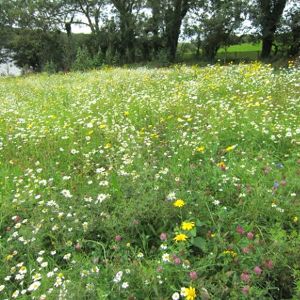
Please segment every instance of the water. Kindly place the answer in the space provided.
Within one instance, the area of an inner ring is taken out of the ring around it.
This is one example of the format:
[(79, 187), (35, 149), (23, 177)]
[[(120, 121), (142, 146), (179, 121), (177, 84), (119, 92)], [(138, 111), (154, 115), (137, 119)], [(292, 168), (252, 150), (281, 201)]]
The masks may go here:
[(10, 63), (6, 63), (0, 64), (0, 75), (3, 76), (8, 76), (6, 75), (15, 76), (20, 76), (21, 74), (21, 69), (14, 64), (13, 62), (8, 62)]

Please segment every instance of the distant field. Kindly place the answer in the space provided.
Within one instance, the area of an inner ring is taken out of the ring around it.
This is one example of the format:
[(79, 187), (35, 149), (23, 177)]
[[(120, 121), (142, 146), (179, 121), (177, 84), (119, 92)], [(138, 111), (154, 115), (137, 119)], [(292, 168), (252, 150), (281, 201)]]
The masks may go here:
[(300, 87), (300, 69), (292, 66), (274, 71), (269, 65), (253, 63), (227, 66), (216, 65), (203, 68), (176, 66), (171, 68), (149, 69), (104, 68), (100, 71), (51, 75), (44, 74), (0, 79), (0, 299), (75, 300), (139, 300), (300, 299)]
[[(227, 48), (227, 51), (230, 52), (245, 52), (260, 51), (261, 49), (261, 43), (253, 44), (249, 43), (246, 43), (238, 45), (233, 45)], [(221, 53), (225, 52), (225, 49), (223, 48), (222, 47), (219, 51), (219, 53)]]
[[(256, 44), (245, 43), (243, 44), (237, 45), (233, 45), (227, 48), (227, 53), (225, 53), (225, 49), (223, 48), (219, 49), (219, 50), (216, 56), (216, 60), (220, 60), (229, 62), (230, 60), (237, 61), (254, 61), (259, 59), (259, 57), (261, 49), (261, 45), (260, 43)], [(191, 62), (189, 63), (200, 61), (204, 59), (205, 58), (201, 57), (197, 59), (195, 57), (195, 53), (190, 52), (186, 52), (181, 59), (184, 62)]]

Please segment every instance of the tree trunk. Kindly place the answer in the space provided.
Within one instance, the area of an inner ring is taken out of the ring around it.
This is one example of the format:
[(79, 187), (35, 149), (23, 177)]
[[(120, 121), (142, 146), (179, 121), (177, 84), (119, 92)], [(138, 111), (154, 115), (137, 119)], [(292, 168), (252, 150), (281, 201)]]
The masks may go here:
[(261, 58), (264, 59), (268, 58), (270, 56), (274, 39), (274, 35), (275, 33), (280, 19), (287, 2), (287, 0), (273, 0), (275, 1), (267, 0), (260, 0), (259, 2), (262, 15), (261, 25), (262, 27), (262, 49)]
[(166, 44), (169, 56), (169, 61), (174, 62), (175, 61), (176, 53), (180, 32), (182, 21), (186, 14), (189, 8), (190, 2), (187, 0), (175, 0), (174, 6), (169, 8), (167, 12), (166, 21), (166, 38), (167, 44)]
[(270, 56), (272, 48), (273, 40), (274, 38), (271, 36), (266, 36), (268, 37), (264, 37), (262, 41), (262, 47), (261, 58), (264, 59), (268, 58)]

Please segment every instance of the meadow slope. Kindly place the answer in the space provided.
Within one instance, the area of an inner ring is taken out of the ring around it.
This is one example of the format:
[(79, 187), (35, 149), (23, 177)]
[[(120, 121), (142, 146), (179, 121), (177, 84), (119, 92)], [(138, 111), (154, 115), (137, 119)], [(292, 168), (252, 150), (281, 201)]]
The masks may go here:
[(85, 73), (74, 73), (49, 76), (45, 74), (15, 78), (0, 78), (0, 299), (135, 299), (139, 300), (154, 299), (300, 299), (300, 179), (300, 69), (293, 67), (275, 71), (270, 66), (254, 63), (249, 65), (229, 66), (210, 66), (203, 68), (179, 66), (167, 69), (106, 69)]

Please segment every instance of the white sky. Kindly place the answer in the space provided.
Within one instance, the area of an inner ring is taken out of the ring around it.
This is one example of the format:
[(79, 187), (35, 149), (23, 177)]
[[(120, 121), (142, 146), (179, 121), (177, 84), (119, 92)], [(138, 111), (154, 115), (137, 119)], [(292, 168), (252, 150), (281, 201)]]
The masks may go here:
[[(72, 24), (72, 32), (75, 33), (83, 33), (87, 34), (92, 32), (91, 31), (89, 27), (85, 25), (76, 24)], [(290, 8), (292, 8), (293, 6), (297, 7), (300, 6), (300, 0), (288, 0), (285, 10), (286, 13)], [(251, 30), (246, 31), (251, 34), (252, 33), (256, 30), (249, 27), (251, 26), (251, 22), (248, 20), (247, 19), (241, 27), (240, 31), (243, 31), (243, 27), (244, 29), (245, 27)], [(82, 15), (82, 20), (85, 21), (87, 21), (85, 17), (83, 16)], [(109, 13), (111, 13), (110, 11)]]

